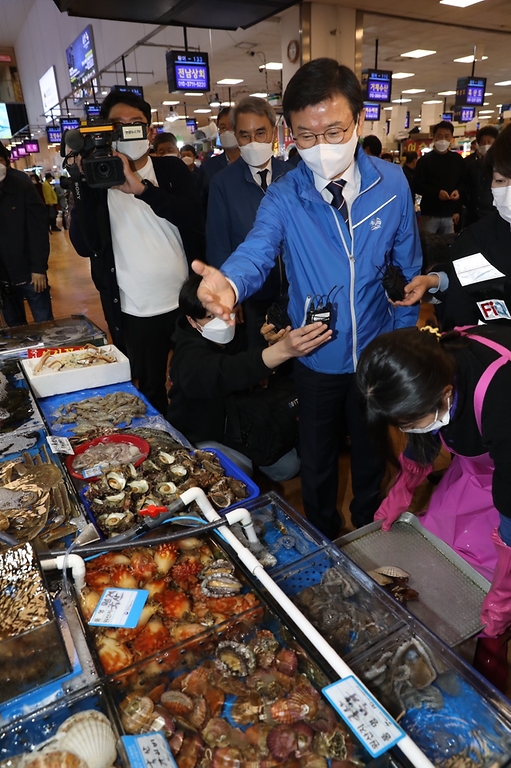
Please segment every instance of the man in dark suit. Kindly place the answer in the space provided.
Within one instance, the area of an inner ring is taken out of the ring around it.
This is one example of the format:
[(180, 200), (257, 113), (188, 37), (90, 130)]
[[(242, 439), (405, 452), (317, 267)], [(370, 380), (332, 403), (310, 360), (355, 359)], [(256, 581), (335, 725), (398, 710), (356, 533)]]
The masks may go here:
[[(261, 98), (247, 97), (240, 101), (232, 111), (233, 128), (240, 148), (241, 158), (212, 179), (209, 197), (206, 229), (207, 257), (208, 263), (219, 268), (245, 239), (253, 227), (258, 209), (270, 184), (274, 183), (293, 167), (273, 156), (273, 145), (276, 135), (276, 115), (270, 104)], [(287, 303), (287, 285), (282, 262), (279, 257), (277, 265), (273, 268), (261, 289), (242, 304), (249, 346), (263, 346), (264, 340), (259, 333), (265, 319), (267, 309), (274, 301)]]
[(191, 173), (178, 157), (149, 157), (149, 146), (156, 130), (150, 126), (150, 104), (132, 94), (112, 92), (103, 102), (101, 116), (115, 125), (143, 124), (147, 126), (147, 139), (114, 142), (114, 149), (123, 162), (125, 181), (122, 185), (108, 189), (91, 189), (82, 181), (82, 202), (73, 209), (70, 233), (73, 244), (80, 255), (91, 257), (92, 278), (100, 293), (103, 308), (114, 343), (124, 345), (140, 389), (157, 409), (165, 414), (168, 402), (165, 388), (167, 363), (178, 310), (179, 291), (188, 274), (188, 262), (203, 251), (203, 226), (197, 189)]
[(219, 112), (217, 118), (218, 140), (224, 151), (205, 160), (200, 167), (198, 177), (199, 191), (205, 212), (207, 208), (210, 185), (213, 177), (233, 163), (240, 157), (240, 152), (237, 141), (232, 128), (231, 115), (231, 111), (230, 107), (224, 107)]

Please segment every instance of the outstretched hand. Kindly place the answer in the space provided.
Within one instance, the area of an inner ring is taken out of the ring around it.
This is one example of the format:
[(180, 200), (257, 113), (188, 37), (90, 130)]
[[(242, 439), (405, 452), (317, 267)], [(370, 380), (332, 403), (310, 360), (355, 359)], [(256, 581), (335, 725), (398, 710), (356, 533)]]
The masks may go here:
[(419, 302), (430, 288), (438, 287), (439, 279), (437, 275), (417, 275), (404, 289), (405, 297), (402, 301), (391, 302), (395, 306), (402, 306), (404, 307), (413, 305)]
[(194, 260), (191, 265), (194, 272), (203, 277), (197, 291), (197, 295), (204, 308), (209, 312), (225, 321), (231, 325), (236, 321), (231, 317), (236, 300), (235, 292), (227, 279), (219, 270), (204, 263), (198, 260)]

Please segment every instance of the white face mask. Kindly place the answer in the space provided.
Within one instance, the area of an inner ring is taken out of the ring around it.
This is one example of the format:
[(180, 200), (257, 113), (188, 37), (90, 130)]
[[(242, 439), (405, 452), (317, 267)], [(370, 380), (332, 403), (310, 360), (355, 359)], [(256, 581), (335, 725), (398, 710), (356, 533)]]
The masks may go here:
[(443, 153), (447, 151), (449, 149), (450, 145), (450, 141), (446, 140), (439, 140), (434, 142), (434, 146), (437, 151)]
[(197, 329), (203, 337), (218, 344), (228, 344), (234, 338), (235, 332), (235, 325), (230, 325), (225, 321), (220, 318), (214, 318), (205, 325), (206, 326), (197, 325)]
[(249, 166), (258, 167), (266, 165), (272, 156), (273, 152), (273, 147), (272, 143), (262, 142), (252, 142), (248, 144), (240, 147), (241, 156), (243, 159)]
[(491, 144), (488, 144), (484, 145), (478, 145), (478, 149), (479, 153), (483, 156), (485, 155), (492, 145)]
[(506, 186), (504, 187), (492, 188), (493, 199), (500, 216), (507, 222), (511, 223), (511, 186)]
[(422, 434), (436, 431), (448, 425), (450, 421), (450, 417), (451, 401), (449, 397), (447, 399), (447, 410), (444, 416), (439, 419), (438, 416), (439, 411), (437, 410), (433, 422), (425, 427), (419, 428), (401, 429), (402, 432), (413, 434)]
[(358, 137), (355, 125), (353, 133), (348, 142), (339, 144), (335, 144), (321, 143), (307, 149), (301, 149), (297, 147), (299, 155), (312, 172), (324, 179), (330, 180), (342, 175), (352, 163), (358, 142)]
[(3, 182), (4, 178), (5, 180), (7, 169), (7, 167), (0, 163), (0, 182)]
[(219, 133), (219, 142), (223, 149), (233, 149), (239, 146), (236, 138), (234, 132), (230, 130)]
[(181, 158), (184, 163), (189, 167), (193, 165), (194, 163), (194, 159), (188, 156), (185, 156)]
[(131, 140), (125, 141), (121, 140), (112, 142), (112, 145), (115, 150), (125, 155), (134, 161), (140, 159), (149, 149), (149, 141), (146, 139), (141, 139), (139, 140)]

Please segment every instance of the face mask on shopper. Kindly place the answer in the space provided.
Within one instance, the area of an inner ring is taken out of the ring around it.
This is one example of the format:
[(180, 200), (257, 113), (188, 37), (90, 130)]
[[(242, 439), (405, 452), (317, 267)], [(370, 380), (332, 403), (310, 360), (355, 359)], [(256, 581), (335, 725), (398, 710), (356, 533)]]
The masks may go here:
[(438, 416), (439, 411), (437, 410), (433, 422), (425, 427), (419, 428), (401, 429), (402, 432), (413, 434), (422, 434), (437, 431), (443, 427), (447, 426), (450, 421), (451, 400), (448, 396), (447, 401), (447, 410), (444, 416), (439, 419)]
[(312, 172), (325, 179), (333, 179), (343, 174), (352, 163), (358, 142), (358, 136), (355, 128), (352, 135), (348, 142), (339, 144), (335, 144), (321, 143), (307, 149), (301, 149), (297, 147), (299, 153), (302, 159)]
[(194, 159), (188, 156), (185, 156), (181, 158), (184, 163), (189, 167), (193, 165), (194, 163)]
[(219, 134), (219, 142), (223, 149), (233, 149), (238, 147), (238, 142), (233, 131), (225, 131)]
[(434, 142), (434, 146), (437, 151), (443, 153), (447, 151), (449, 149), (450, 145), (450, 141), (446, 140), (439, 140)]
[(492, 192), (494, 203), (501, 217), (507, 222), (511, 223), (511, 186), (506, 186), (504, 187), (492, 188)]
[(121, 140), (112, 142), (112, 145), (115, 150), (125, 155), (134, 161), (140, 159), (149, 149), (149, 142), (146, 138), (139, 140), (129, 140), (125, 141)]
[(7, 170), (6, 166), (5, 166), (2, 164), (0, 164), (0, 184), (5, 179)]
[(225, 321), (220, 318), (214, 318), (204, 326), (197, 325), (197, 329), (203, 337), (218, 344), (228, 344), (234, 338), (235, 332), (235, 325), (230, 325)]
[(240, 147), (241, 156), (243, 159), (249, 166), (258, 167), (266, 165), (272, 156), (273, 152), (273, 147), (272, 143), (262, 142), (250, 142), (249, 144)]
[(478, 145), (478, 150), (481, 155), (484, 156), (490, 148), (492, 146), (491, 145), (488, 144), (484, 145)]

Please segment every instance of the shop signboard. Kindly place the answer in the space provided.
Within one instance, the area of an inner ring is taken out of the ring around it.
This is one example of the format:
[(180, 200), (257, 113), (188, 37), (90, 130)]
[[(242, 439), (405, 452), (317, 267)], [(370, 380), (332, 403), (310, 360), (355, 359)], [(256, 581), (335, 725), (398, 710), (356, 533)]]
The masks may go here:
[(186, 120), (186, 125), (193, 134), (197, 131), (197, 121), (194, 119), (190, 119)]
[(85, 114), (87, 118), (92, 118), (99, 117), (101, 109), (101, 104), (85, 104)]
[(39, 143), (37, 140), (32, 139), (30, 140), (26, 140), (24, 143), (24, 147), (27, 153), (30, 154), (35, 154), (40, 152)]
[(392, 71), (373, 69), (367, 69), (362, 71), (362, 84), (363, 98), (369, 102), (386, 103), (391, 102), (392, 86)]
[(16, 146), (16, 150), (17, 152), (18, 158), (24, 157), (28, 154), (23, 144), (21, 144)]
[(372, 104), (364, 101), (365, 115), (365, 119), (368, 121), (380, 121), (380, 108), (381, 110), (380, 104)]
[(473, 106), (482, 106), (484, 102), (486, 83), (486, 78), (465, 77), (458, 78), (457, 82), (455, 104), (456, 107)]
[(452, 112), (446, 112), (442, 113), (442, 120), (445, 121), (452, 122), (454, 117), (454, 113)]
[(96, 73), (96, 60), (94, 48), (92, 26), (88, 25), (66, 50), (66, 55), (68, 66), (70, 80), (73, 92), (78, 89)]
[(181, 91), (202, 92), (208, 92), (210, 89), (210, 83), (209, 60), (207, 52), (201, 53), (200, 52), (192, 53), (188, 52), (168, 51), (166, 57), (167, 76), (169, 92)]
[(462, 107), (460, 108), (455, 108), (454, 115), (454, 119), (456, 122), (465, 123), (471, 122), (475, 117), (475, 107)]
[(404, 128), (405, 130), (409, 130), (410, 126), (410, 111), (408, 111), (407, 110), (405, 119)]
[(62, 136), (61, 129), (57, 127), (53, 126), (47, 126), (46, 131), (48, 143), (53, 144), (60, 144)]
[(13, 148), (10, 151), (10, 159), (11, 161), (15, 161), (19, 159), (17, 149)]
[(143, 99), (144, 97), (143, 87), (138, 85), (133, 86), (123, 85), (119, 85), (117, 84), (112, 86), (110, 90), (119, 92), (124, 93), (132, 93), (138, 96)]
[(61, 133), (67, 130), (72, 130), (80, 128), (80, 120), (77, 118), (61, 118), (60, 121)]

